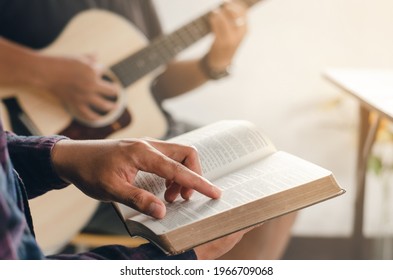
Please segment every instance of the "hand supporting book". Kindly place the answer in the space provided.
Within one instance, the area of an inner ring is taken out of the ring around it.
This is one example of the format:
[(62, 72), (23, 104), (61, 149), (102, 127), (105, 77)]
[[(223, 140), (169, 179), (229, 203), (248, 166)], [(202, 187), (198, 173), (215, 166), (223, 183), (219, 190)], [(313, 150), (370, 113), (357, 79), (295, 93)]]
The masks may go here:
[[(345, 192), (338, 184), (330, 171), (302, 159), (281, 151), (277, 151), (271, 141), (250, 123), (245, 121), (222, 121), (185, 134), (170, 140), (168, 142), (195, 146), (198, 151), (201, 162), (203, 176), (222, 189), (222, 196), (218, 199), (212, 199), (201, 194), (195, 192), (189, 200), (176, 199), (170, 203), (166, 203), (167, 212), (164, 218), (156, 219), (138, 212), (119, 203), (114, 204), (121, 218), (132, 236), (141, 236), (153, 242), (168, 254), (176, 254), (218, 238), (259, 224), (265, 221), (311, 205), (339, 195)], [(165, 201), (165, 179), (146, 172), (138, 172), (135, 182), (136, 186), (149, 192)]]

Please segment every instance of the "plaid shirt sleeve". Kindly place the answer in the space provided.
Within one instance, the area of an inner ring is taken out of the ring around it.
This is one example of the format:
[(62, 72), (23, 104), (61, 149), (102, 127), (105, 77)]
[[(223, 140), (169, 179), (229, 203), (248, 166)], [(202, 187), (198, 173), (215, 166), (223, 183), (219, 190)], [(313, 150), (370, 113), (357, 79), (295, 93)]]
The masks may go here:
[(13, 165), (16, 171), (19, 175), (25, 186), (27, 194), (29, 199), (36, 197), (43, 194), (52, 189), (60, 189), (65, 187), (69, 184), (59, 178), (53, 168), (51, 158), (51, 150), (57, 142), (63, 139), (67, 139), (67, 137), (61, 136), (42, 137), (34, 136), (19, 136), (10, 132), (6, 132), (9, 155)]

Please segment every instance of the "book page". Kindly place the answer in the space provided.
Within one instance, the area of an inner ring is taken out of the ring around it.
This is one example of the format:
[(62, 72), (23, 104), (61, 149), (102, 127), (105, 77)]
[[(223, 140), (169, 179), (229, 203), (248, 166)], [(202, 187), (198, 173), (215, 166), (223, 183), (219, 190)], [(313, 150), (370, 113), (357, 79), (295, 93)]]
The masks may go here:
[[(170, 142), (188, 145), (193, 145), (197, 149), (201, 162), (203, 176), (212, 181), (213, 180), (230, 173), (262, 158), (272, 153), (276, 150), (274, 146), (269, 139), (260, 132), (252, 123), (245, 121), (239, 121), (222, 121), (203, 127), (168, 140)], [(162, 199), (165, 188), (165, 181), (157, 176), (144, 172), (139, 171), (136, 179), (135, 185), (151, 192)], [(128, 209), (124, 206), (118, 205), (124, 217), (128, 217), (135, 214), (135, 211)]]
[(220, 121), (171, 139), (169, 142), (192, 145), (197, 149), (200, 157), (202, 168), (202, 172), (203, 176), (210, 180), (213, 180), (249, 164), (270, 154), (276, 150), (270, 139), (261, 133), (252, 123), (245, 121)]
[(174, 229), (222, 212), (235, 208), (267, 196), (279, 193), (294, 187), (302, 185), (323, 177), (329, 176), (331, 172), (316, 165), (284, 152), (277, 152), (249, 166), (213, 181), (218, 186), (223, 190), (223, 194), (220, 199), (214, 200), (197, 193), (188, 201), (178, 200), (173, 203), (167, 205), (167, 214), (163, 219), (159, 220), (141, 214), (131, 219), (145, 224), (157, 234), (162, 234)]

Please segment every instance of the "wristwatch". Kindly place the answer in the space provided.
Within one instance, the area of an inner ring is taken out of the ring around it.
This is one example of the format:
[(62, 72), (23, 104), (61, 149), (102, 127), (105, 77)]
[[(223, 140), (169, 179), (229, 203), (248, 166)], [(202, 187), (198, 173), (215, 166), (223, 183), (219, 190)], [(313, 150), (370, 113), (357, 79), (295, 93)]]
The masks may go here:
[(208, 54), (206, 54), (200, 61), (200, 65), (203, 72), (209, 79), (214, 80), (218, 80), (222, 78), (227, 77), (230, 73), (230, 65), (223, 69), (216, 69), (211, 67), (208, 62)]

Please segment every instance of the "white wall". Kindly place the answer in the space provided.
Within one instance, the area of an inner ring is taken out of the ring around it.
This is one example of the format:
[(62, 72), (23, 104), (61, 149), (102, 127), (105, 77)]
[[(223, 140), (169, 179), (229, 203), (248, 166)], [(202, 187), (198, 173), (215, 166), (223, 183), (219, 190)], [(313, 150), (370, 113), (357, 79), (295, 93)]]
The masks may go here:
[[(304, 210), (295, 227), (295, 232), (302, 234), (349, 234), (351, 225), (352, 205), (354, 194), (353, 184), (355, 155), (356, 117), (356, 104), (322, 77), (323, 70), (329, 67), (393, 67), (393, 0), (266, 0), (254, 7), (249, 13), (249, 32), (234, 62), (234, 72), (231, 78), (207, 85), (187, 95), (167, 102), (166, 106), (176, 117), (199, 124), (205, 124), (216, 120), (240, 118), (253, 121), (271, 136), (278, 148), (291, 152), (320, 164), (332, 170), (348, 191), (344, 197)], [(210, 8), (215, 6), (220, 1), (198, 0), (156, 0), (166, 31), (170, 31)], [(207, 38), (183, 54), (184, 57), (201, 54), (211, 42)]]

